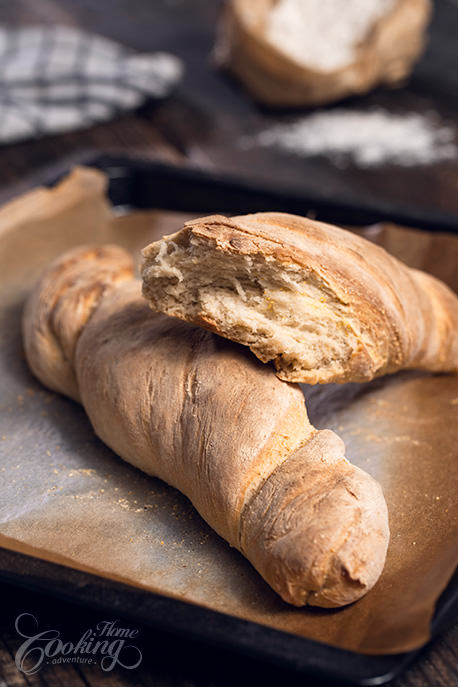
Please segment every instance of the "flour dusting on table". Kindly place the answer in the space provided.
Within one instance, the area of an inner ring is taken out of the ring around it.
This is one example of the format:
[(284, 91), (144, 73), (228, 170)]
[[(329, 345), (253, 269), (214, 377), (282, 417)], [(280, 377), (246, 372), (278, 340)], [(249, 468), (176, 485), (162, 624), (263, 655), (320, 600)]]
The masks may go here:
[(395, 114), (383, 109), (376, 109), (364, 111), (340, 108), (332, 111), (321, 111), (271, 127), (254, 136), (242, 138), (239, 142), (240, 147), (247, 149), (258, 146), (265, 147), (276, 147), (301, 156), (326, 155), (342, 167), (352, 162), (364, 168), (390, 164), (405, 166), (426, 165), (446, 160), (454, 160), (458, 158), (457, 136), (454, 128), (443, 123), (437, 113), (432, 112), (425, 114), (410, 112)]

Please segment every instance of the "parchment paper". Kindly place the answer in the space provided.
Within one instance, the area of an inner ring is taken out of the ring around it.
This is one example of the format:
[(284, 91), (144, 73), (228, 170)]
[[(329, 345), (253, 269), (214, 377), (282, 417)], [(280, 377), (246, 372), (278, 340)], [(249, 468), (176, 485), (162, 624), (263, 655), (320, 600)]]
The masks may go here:
[[(385, 571), (375, 588), (362, 600), (342, 610), (296, 609), (281, 601), (243, 557), (218, 537), (177, 491), (124, 463), (96, 438), (81, 406), (46, 390), (29, 374), (22, 352), (20, 325), (23, 302), (43, 268), (64, 249), (88, 241), (115, 241), (138, 253), (139, 248), (162, 234), (179, 229), (186, 217), (172, 213), (140, 213), (114, 218), (103, 196), (105, 180), (97, 171), (79, 169), (56, 190), (37, 190), (0, 210), (0, 546), (81, 569), (339, 647), (366, 653), (390, 653), (414, 649), (427, 641), (435, 603), (456, 569), (458, 558), (458, 377), (403, 373), (364, 385), (304, 387), (310, 417), (316, 426), (336, 430), (347, 444), (347, 456), (382, 482), (390, 513), (391, 540)], [(366, 234), (412, 265), (425, 268), (458, 289), (458, 237), (428, 234), (384, 225), (370, 228)]]

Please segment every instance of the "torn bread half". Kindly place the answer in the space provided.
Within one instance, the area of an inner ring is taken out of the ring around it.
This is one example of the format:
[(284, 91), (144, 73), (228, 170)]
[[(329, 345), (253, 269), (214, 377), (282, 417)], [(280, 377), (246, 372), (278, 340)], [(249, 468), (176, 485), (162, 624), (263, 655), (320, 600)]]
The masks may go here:
[(405, 368), (419, 368), (435, 371), (458, 372), (458, 298), (446, 285), (428, 274), (409, 268), (378, 246), (355, 234), (331, 225), (284, 213), (258, 213), (230, 218), (217, 215), (187, 222), (182, 230), (149, 245), (143, 251), (143, 293), (153, 309), (199, 325), (246, 346), (263, 362), (273, 361), (280, 379), (308, 384), (367, 380)]

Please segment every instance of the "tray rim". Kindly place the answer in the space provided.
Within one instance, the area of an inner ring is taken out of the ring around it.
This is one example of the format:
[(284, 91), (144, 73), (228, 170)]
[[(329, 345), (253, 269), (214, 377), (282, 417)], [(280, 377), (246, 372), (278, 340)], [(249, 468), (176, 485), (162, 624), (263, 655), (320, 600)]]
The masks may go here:
[[(360, 654), (335, 647), (182, 600), (162, 595), (131, 585), (106, 578), (30, 555), (0, 547), (0, 581), (19, 588), (24, 588), (54, 598), (113, 614), (113, 609), (124, 617), (150, 629), (164, 629), (172, 634), (191, 638), (200, 642), (245, 655), (268, 663), (339, 684), (366, 687), (384, 684), (394, 679), (411, 663), (424, 647), (398, 654)], [(4, 566), (17, 566), (23, 570), (32, 562), (34, 574), (12, 572)], [(126, 610), (125, 601), (128, 596), (131, 600)], [(133, 605), (138, 611), (130, 610)]]

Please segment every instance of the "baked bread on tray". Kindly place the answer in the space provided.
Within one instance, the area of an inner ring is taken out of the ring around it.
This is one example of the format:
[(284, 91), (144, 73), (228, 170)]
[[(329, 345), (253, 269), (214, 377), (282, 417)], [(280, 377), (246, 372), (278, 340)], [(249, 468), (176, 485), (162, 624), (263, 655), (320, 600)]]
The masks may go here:
[(187, 222), (182, 230), (149, 245), (143, 251), (143, 293), (153, 309), (204, 327), (246, 346), (263, 362), (273, 361), (279, 378), (286, 381), (308, 383), (359, 382), (407, 368), (415, 368), (438, 372), (458, 372), (458, 298), (447, 286), (427, 273), (407, 267), (378, 246), (352, 232), (306, 218), (280, 213), (259, 213), (231, 218), (215, 215)]
[[(308, 420), (302, 393), (298, 385), (282, 382), (246, 348), (202, 329), (153, 311), (141, 294), (141, 283), (133, 278), (133, 264), (126, 251), (115, 246), (85, 246), (65, 253), (50, 266), (28, 300), (23, 321), (25, 353), (32, 372), (47, 386), (82, 403), (98, 436), (121, 457), (147, 473), (160, 478), (183, 492), (213, 529), (244, 554), (275, 591), (289, 604), (337, 607), (356, 601), (374, 586), (383, 569), (389, 538), (387, 507), (379, 483), (345, 458), (343, 441), (332, 431), (315, 429)], [(169, 266), (167, 275), (174, 282), (179, 281), (178, 267)], [(165, 255), (173, 244), (161, 243)]]

